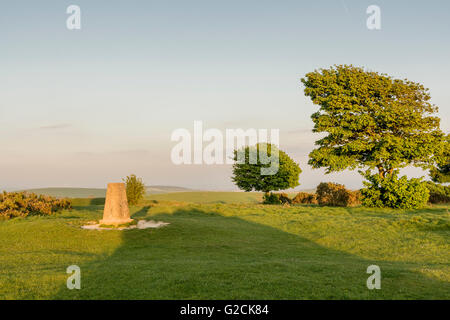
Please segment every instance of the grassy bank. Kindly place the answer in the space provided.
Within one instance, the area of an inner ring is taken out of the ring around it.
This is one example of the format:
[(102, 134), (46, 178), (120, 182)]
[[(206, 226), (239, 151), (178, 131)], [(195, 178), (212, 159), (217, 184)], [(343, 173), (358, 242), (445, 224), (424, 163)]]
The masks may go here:
[[(0, 222), (0, 298), (5, 299), (393, 299), (450, 299), (450, 219), (447, 206), (408, 211), (356, 208), (334, 208), (311, 206), (267, 206), (250, 203), (181, 203), (159, 196), (138, 207), (132, 207), (133, 218), (162, 220), (171, 224), (161, 229), (114, 231), (83, 230), (79, 227), (89, 221), (101, 218), (103, 205), (78, 202), (73, 210), (49, 217), (31, 217)], [(380, 266), (382, 274), (382, 290), (368, 290), (366, 268), (373, 264)], [(77, 264), (81, 269), (81, 290), (66, 289), (66, 267)], [(203, 199), (212, 199), (218, 195), (203, 194)], [(189, 199), (194, 202), (201, 194)]]

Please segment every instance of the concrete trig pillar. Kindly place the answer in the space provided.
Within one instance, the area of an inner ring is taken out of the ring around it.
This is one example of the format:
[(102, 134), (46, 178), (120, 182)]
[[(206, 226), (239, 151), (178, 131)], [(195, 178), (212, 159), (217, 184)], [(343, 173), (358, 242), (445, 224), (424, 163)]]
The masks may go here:
[(130, 217), (129, 209), (127, 199), (125, 184), (123, 183), (108, 183), (107, 188), (103, 218), (100, 222), (100, 224), (109, 225), (117, 225), (124, 224), (134, 221)]

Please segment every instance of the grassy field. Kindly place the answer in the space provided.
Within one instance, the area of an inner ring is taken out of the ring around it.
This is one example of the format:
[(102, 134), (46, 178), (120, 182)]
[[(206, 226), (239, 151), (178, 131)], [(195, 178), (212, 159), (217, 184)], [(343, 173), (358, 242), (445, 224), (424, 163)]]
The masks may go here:
[[(312, 206), (267, 206), (253, 203), (258, 196), (250, 193), (247, 203), (241, 194), (234, 195), (215, 193), (176, 194), (153, 196), (141, 206), (131, 208), (134, 219), (152, 219), (170, 222), (169, 226), (159, 229), (133, 230), (84, 230), (79, 227), (87, 222), (101, 218), (103, 206), (91, 200), (76, 200), (74, 209), (49, 217), (31, 217), (0, 222), (0, 298), (5, 299), (395, 299), (450, 299), (450, 222), (449, 205), (409, 211), (356, 208), (335, 208)], [(81, 290), (66, 289), (66, 267), (77, 264), (81, 269)], [(371, 264), (379, 265), (382, 275), (381, 290), (368, 290), (366, 269)]]
[(262, 201), (262, 197), (263, 193), (253, 192), (186, 192), (172, 193), (149, 195), (146, 198), (150, 200), (165, 201), (191, 202), (198, 203), (220, 203), (224, 204), (229, 203), (258, 203)]

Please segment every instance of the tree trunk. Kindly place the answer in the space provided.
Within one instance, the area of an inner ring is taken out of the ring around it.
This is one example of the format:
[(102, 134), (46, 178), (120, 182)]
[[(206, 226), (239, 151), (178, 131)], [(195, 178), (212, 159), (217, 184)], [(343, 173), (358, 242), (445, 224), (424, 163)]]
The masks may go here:
[(381, 166), (383, 165), (378, 165), (377, 167), (379, 172), (379, 176), (383, 179), (385, 178), (385, 173), (386, 173), (383, 167)]

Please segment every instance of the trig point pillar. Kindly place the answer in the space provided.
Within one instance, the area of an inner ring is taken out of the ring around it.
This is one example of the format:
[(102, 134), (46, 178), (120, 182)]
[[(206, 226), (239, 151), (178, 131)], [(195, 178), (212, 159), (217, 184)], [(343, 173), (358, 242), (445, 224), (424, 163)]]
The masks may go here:
[(104, 211), (103, 218), (100, 222), (100, 224), (111, 225), (116, 225), (125, 224), (134, 220), (130, 218), (129, 208), (127, 200), (125, 184), (123, 183), (109, 183), (107, 186), (107, 190)]

